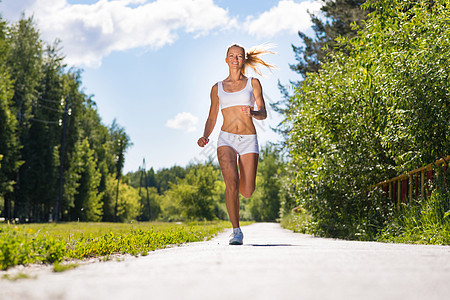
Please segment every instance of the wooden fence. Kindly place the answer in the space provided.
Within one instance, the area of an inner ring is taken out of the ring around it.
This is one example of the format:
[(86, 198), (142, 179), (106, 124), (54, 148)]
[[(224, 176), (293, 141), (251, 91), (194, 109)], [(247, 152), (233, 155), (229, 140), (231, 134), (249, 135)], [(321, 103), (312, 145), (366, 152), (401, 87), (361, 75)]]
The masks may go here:
[[(388, 198), (392, 199), (397, 205), (399, 207), (401, 203), (407, 203), (408, 201), (417, 200), (420, 195), (429, 196), (431, 193), (431, 183), (438, 174), (435, 174), (432, 163), (426, 166), (419, 168), (410, 172), (379, 183), (375, 186), (381, 187)], [(447, 170), (447, 165), (450, 160), (450, 156), (440, 159), (434, 163), (436, 166), (444, 164), (444, 174)]]

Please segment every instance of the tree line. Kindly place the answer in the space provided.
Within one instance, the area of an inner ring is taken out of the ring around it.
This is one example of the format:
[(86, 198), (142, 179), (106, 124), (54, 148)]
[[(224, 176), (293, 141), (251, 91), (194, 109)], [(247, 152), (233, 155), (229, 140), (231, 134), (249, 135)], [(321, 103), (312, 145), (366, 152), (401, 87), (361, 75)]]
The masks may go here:
[(43, 222), (51, 220), (74, 220), (87, 221), (112, 220), (115, 206), (114, 197), (107, 189), (119, 177), (124, 163), (123, 154), (131, 144), (130, 140), (123, 127), (114, 121), (110, 126), (103, 125), (92, 97), (83, 92), (81, 77), (81, 70), (66, 67), (57, 40), (52, 44), (45, 43), (40, 37), (38, 29), (31, 18), (23, 18), (16, 23), (10, 24), (0, 18), (0, 205), (1, 215), (8, 220), (17, 219), (23, 222)]
[(276, 104), (275, 108), (285, 115), (285, 119), (278, 129), (284, 134), (290, 160), (289, 168), (293, 176), (289, 186), (294, 192), (297, 204), (303, 205), (313, 217), (314, 233), (328, 236), (364, 239), (373, 239), (388, 224), (394, 213), (391, 201), (373, 187), (376, 183), (428, 164), (447, 155), (450, 148), (450, 109), (449, 86), (450, 64), (448, 59), (450, 52), (450, 4), (449, 0), (431, 1), (426, 0), (410, 1), (373, 0), (363, 1), (338, 0), (326, 1), (322, 9), (323, 16), (311, 16), (314, 24), (315, 38), (299, 33), (305, 46), (293, 47), (298, 64), (290, 66), (301, 75), (300, 81), (292, 82), (295, 92), (289, 95), (287, 86), (279, 85), (286, 98)]
[[(145, 221), (151, 213), (152, 218), (167, 221), (198, 220), (212, 220), (219, 219), (224, 220), (228, 219), (224, 198), (225, 186), (219, 165), (212, 162), (201, 164), (192, 164), (185, 167), (175, 166), (168, 168), (164, 168), (156, 172), (152, 169), (148, 170), (139, 170), (135, 172), (130, 172), (123, 178), (140, 196), (143, 210), (146, 214)], [(285, 207), (284, 203), (292, 203), (293, 199), (288, 199), (289, 195), (283, 191), (280, 181), (287, 176), (286, 169), (286, 163), (283, 159), (278, 148), (274, 145), (268, 144), (263, 147), (260, 156), (257, 177), (257, 188), (251, 198), (247, 199), (241, 197), (241, 219), (245, 220), (268, 221), (276, 221)]]

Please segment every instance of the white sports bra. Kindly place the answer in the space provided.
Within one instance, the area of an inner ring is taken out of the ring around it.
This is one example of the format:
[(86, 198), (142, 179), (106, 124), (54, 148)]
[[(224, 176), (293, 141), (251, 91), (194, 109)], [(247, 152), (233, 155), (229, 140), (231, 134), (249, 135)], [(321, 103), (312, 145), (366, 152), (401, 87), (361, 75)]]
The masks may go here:
[(246, 86), (242, 90), (235, 92), (231, 92), (229, 93), (224, 91), (222, 81), (218, 82), (218, 91), (219, 103), (222, 109), (234, 106), (249, 106), (254, 107), (255, 101), (253, 93), (252, 80), (249, 76)]

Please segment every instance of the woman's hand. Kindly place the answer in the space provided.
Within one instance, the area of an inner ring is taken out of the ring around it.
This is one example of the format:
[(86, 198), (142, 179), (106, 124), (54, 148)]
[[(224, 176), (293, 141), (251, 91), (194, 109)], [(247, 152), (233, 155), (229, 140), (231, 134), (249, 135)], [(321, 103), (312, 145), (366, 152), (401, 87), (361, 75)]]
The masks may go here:
[(200, 147), (204, 147), (209, 141), (209, 139), (205, 137), (200, 137), (202, 138), (199, 138), (197, 143)]
[(242, 112), (249, 117), (252, 117), (252, 110), (251, 106), (242, 106)]
[(267, 117), (267, 113), (264, 107), (260, 110), (255, 110), (250, 106), (242, 106), (242, 112), (249, 117), (252, 117), (258, 120), (263, 120)]

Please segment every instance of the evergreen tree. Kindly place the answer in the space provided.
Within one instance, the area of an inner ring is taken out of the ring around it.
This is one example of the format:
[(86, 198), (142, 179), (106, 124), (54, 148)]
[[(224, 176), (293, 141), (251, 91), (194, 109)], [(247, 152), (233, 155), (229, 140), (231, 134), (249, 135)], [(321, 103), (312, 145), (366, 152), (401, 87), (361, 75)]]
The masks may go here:
[(40, 40), (39, 33), (32, 19), (33, 18), (22, 19), (10, 28), (10, 36), (11, 50), (7, 62), (11, 77), (14, 82), (14, 91), (13, 100), (15, 104), (14, 109), (18, 122), (18, 135), (21, 148), (20, 159), (23, 163), (16, 177), (16, 181), (14, 205), (14, 216), (22, 219), (29, 216), (32, 206), (32, 201), (29, 196), (21, 187), (26, 186), (29, 182), (22, 182), (21, 179), (31, 166), (27, 164), (27, 160), (31, 154), (29, 133), (30, 123), (34, 118), (32, 111), (32, 105), (37, 99), (37, 87), (41, 78), (42, 54), (42, 41)]
[[(110, 127), (103, 125), (97, 111), (95, 102), (82, 92), (81, 71), (76, 69), (65, 70), (62, 56), (59, 52), (57, 40), (52, 46), (45, 45), (41, 40), (32, 18), (24, 18), (10, 26), (0, 18), (0, 155), (1, 159), (0, 178), (0, 200), (4, 201), (2, 214), (9, 219), (18, 218), (22, 221), (48, 221), (51, 213), (55, 212), (59, 183), (63, 184), (63, 194), (60, 214), (56, 217), (66, 219), (97, 220), (101, 219), (101, 198), (105, 193), (109, 173), (119, 179), (123, 167), (126, 150), (131, 144), (125, 130), (115, 123)], [(63, 176), (60, 182), (58, 171), (61, 167)], [(84, 212), (73, 217), (78, 208)], [(130, 195), (135, 193), (126, 191)]]
[(305, 46), (298, 46), (292, 45), (295, 56), (298, 63), (294, 65), (291, 65), (291, 69), (306, 78), (308, 72), (317, 72), (320, 68), (320, 66), (325, 60), (327, 53), (331, 52), (342, 46), (337, 43), (336, 39), (340, 37), (346, 37), (350, 38), (356, 36), (357, 30), (362, 24), (370, 10), (365, 10), (361, 9), (361, 5), (367, 1), (363, 0), (325, 0), (324, 4), (321, 8), (322, 16), (311, 14), (311, 19), (313, 23), (313, 29), (315, 33), (315, 38), (308, 37), (305, 33), (299, 32), (299, 36)]
[(184, 178), (187, 174), (188, 170), (185, 168), (178, 166), (173, 166), (170, 168), (164, 168), (158, 171), (155, 175), (156, 186), (160, 194), (164, 194), (169, 188), (171, 183), (174, 184), (178, 183), (179, 180)]
[[(310, 37), (306, 33), (298, 32), (300, 38), (303, 45), (299, 46), (292, 45), (297, 63), (290, 65), (290, 68), (301, 76), (300, 80), (292, 81), (293, 88), (298, 87), (306, 77), (308, 73), (316, 73), (321, 68), (321, 64), (326, 61), (327, 54), (335, 51), (345, 49), (344, 45), (337, 42), (338, 37), (346, 37), (350, 38), (356, 36), (358, 28), (362, 26), (372, 8), (361, 9), (361, 5), (367, 1), (364, 0), (324, 0), (321, 9), (321, 15), (310, 14), (313, 25), (314, 37)], [(281, 100), (270, 105), (274, 110), (286, 116), (291, 114), (292, 104), (292, 95), (288, 92), (293, 89), (283, 85), (279, 81), (278, 88), (283, 96)], [(291, 123), (290, 125), (286, 118), (277, 126), (276, 131), (282, 134), (286, 137), (291, 128)]]
[[(81, 75), (79, 70), (72, 70), (62, 75), (64, 91), (64, 106), (68, 111), (66, 117), (66, 131), (61, 130), (61, 142), (58, 151), (60, 156), (62, 156), (62, 160), (58, 165), (58, 169), (63, 163), (63, 194), (61, 206), (61, 218), (65, 220), (71, 220), (70, 213), (74, 206), (75, 197), (79, 183), (79, 177), (78, 166), (79, 162), (77, 150), (82, 139), (81, 129), (79, 122), (84, 113), (84, 103), (87, 96), (80, 92), (81, 82)], [(64, 136), (64, 141), (64, 151), (62, 151), (62, 140)]]
[(116, 156), (113, 138), (110, 129), (102, 124), (100, 116), (99, 116), (95, 102), (91, 98), (86, 99), (84, 112), (82, 115), (79, 124), (81, 128), (81, 135), (89, 139), (89, 143), (94, 152), (94, 156), (97, 163), (97, 168), (101, 175), (101, 179), (98, 189), (103, 196), (102, 200), (104, 213), (103, 216), (103, 220), (113, 221), (114, 212), (109, 212), (111, 201), (114, 201), (105, 193), (108, 174), (117, 174)]
[(114, 217), (115, 222), (118, 214), (118, 207), (119, 203), (118, 200), (120, 190), (119, 189), (119, 185), (121, 177), (124, 164), (124, 156), (126, 151), (132, 144), (127, 134), (126, 133), (124, 128), (117, 124), (115, 118), (111, 124), (110, 131), (111, 137), (112, 151), (116, 159), (116, 168), (115, 172), (117, 181), (117, 189), (115, 202)]
[(28, 216), (31, 221), (47, 221), (51, 214), (57, 198), (58, 190), (58, 168), (59, 154), (58, 150), (61, 144), (61, 128), (58, 121), (62, 119), (63, 109), (61, 102), (64, 97), (62, 74), (64, 66), (62, 62), (63, 58), (58, 54), (57, 43), (55, 45), (46, 49), (42, 69), (42, 77), (37, 88), (38, 92), (38, 98), (33, 103), (32, 111), (34, 118), (30, 125), (28, 143), (28, 153), (21, 178), (21, 193), (25, 198), (30, 199), (32, 209), (28, 212)]
[(13, 94), (13, 83), (10, 77), (5, 63), (9, 54), (10, 46), (6, 36), (6, 23), (0, 19), (0, 129), (0, 153), (1, 157), (0, 178), (0, 199), (4, 198), (4, 217), (11, 220), (12, 216), (11, 204), (13, 197), (13, 185), (15, 181), (19, 165), (19, 146), (17, 134), (17, 120), (12, 109), (13, 104), (12, 100)]
[(74, 205), (71, 211), (71, 220), (90, 221), (100, 221), (102, 217), (102, 205), (101, 200), (102, 194), (97, 190), (100, 183), (101, 175), (97, 169), (97, 165), (94, 156), (94, 151), (90, 147), (88, 139), (86, 137), (78, 146), (77, 153), (79, 156), (77, 172), (79, 175), (78, 185), (74, 200)]

